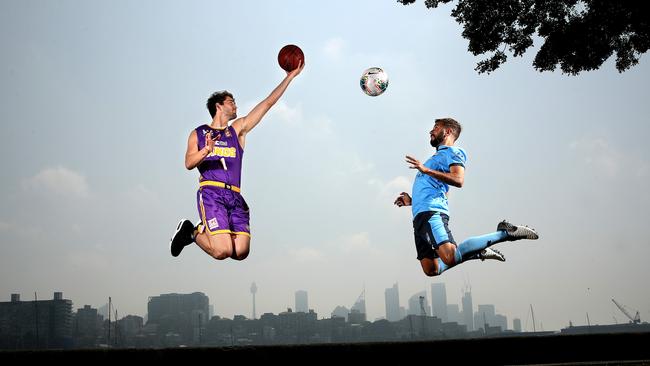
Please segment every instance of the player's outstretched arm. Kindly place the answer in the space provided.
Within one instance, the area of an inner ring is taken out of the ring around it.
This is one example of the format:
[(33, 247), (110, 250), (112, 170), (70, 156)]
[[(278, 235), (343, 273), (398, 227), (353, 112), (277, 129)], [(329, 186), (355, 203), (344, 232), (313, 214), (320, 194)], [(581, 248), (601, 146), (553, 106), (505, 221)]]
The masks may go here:
[(232, 126), (234, 127), (240, 137), (251, 131), (261, 120), (268, 111), (279, 99), (284, 93), (290, 83), (302, 70), (305, 66), (301, 62), (295, 70), (288, 72), (286, 76), (274, 90), (262, 101), (253, 108), (249, 114), (233, 122)]

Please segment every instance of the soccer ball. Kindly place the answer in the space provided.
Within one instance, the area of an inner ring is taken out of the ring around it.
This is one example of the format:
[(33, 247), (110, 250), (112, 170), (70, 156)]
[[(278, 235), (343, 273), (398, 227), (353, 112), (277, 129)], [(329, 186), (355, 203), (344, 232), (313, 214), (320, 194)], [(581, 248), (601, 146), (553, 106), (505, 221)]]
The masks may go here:
[(365, 70), (362, 75), (360, 79), (360, 85), (365, 94), (372, 96), (376, 96), (380, 95), (387, 89), (389, 81), (388, 80), (388, 75), (381, 68), (377, 67), (372, 67)]

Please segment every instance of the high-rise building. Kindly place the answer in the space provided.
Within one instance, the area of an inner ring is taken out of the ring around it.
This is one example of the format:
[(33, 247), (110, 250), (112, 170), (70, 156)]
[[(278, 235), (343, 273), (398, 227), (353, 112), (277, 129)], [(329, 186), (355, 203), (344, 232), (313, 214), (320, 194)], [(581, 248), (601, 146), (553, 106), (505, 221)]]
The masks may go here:
[(128, 315), (118, 320), (118, 326), (121, 336), (125, 338), (125, 341), (130, 341), (142, 331), (144, 322), (144, 318), (136, 315)]
[(502, 331), (504, 331), (508, 329), (507, 324), (508, 324), (506, 316), (501, 314), (496, 314), (494, 318), (494, 324), (490, 324), (492, 325), (500, 327)]
[(250, 291), (252, 295), (252, 319), (256, 319), (256, 298), (255, 298), (257, 290), (257, 287), (254, 281), (251, 285), (250, 290)]
[(463, 293), (462, 302), (462, 321), (466, 326), (468, 331), (474, 331), (473, 312), (473, 306), (472, 302), (471, 289)]
[(495, 306), (491, 304), (482, 304), (478, 305), (478, 309), (475, 315), (474, 322), (476, 329), (485, 329), (485, 323), (487, 323), (489, 327), (499, 327), (503, 331), (507, 330), (507, 319), (504, 315), (498, 314), (496, 312)]
[(366, 320), (366, 315), (365, 313), (361, 313), (359, 310), (355, 309), (351, 309), (347, 319), (348, 323), (353, 324), (360, 324), (364, 323), (367, 319)]
[(448, 322), (462, 323), (461, 321), (461, 317), (460, 313), (459, 306), (458, 304), (448, 304), (447, 306), (447, 310)]
[(434, 283), (431, 285), (432, 309), (432, 315), (439, 318), (444, 322), (448, 322), (447, 307), (447, 302), (445, 284), (443, 283)]
[(73, 318), (73, 336), (75, 340), (75, 347), (85, 348), (86, 347), (92, 347), (96, 346), (97, 338), (100, 334), (103, 317), (99, 315), (97, 309), (93, 308), (89, 305), (84, 305), (84, 308), (79, 308)]
[(521, 332), (522, 330), (521, 323), (521, 319), (518, 318), (514, 318), (513, 321), (513, 328), (515, 332)]
[(351, 306), (350, 312), (354, 311), (355, 310), (364, 315), (364, 317), (366, 313), (365, 292), (365, 287), (362, 292), (357, 299), (352, 307)]
[(392, 288), (385, 289), (385, 298), (386, 320), (393, 322), (401, 320), (402, 316), (400, 309), (398, 284), (396, 282)]
[(295, 306), (296, 312), (300, 312), (307, 313), (309, 312), (308, 301), (308, 295), (307, 291), (301, 290), (299, 290), (295, 292)]
[(209, 298), (204, 294), (200, 292), (196, 292), (191, 294), (181, 294), (173, 293), (150, 297), (148, 303), (148, 313), (147, 324), (157, 324), (159, 334), (174, 333), (178, 334), (183, 344), (198, 344), (208, 322), (209, 306)]
[(486, 323), (490, 326), (496, 326), (495, 316), (496, 314), (495, 310), (495, 306), (491, 304), (479, 304), (477, 308), (474, 319), (474, 323), (477, 329), (485, 329), (484, 324)]

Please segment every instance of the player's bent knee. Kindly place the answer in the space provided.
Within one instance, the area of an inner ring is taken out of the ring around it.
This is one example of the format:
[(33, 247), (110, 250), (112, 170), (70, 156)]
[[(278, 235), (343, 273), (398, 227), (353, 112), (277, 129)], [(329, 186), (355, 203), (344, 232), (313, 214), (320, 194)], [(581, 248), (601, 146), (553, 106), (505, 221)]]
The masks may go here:
[(230, 251), (218, 249), (213, 249), (211, 253), (212, 257), (218, 260), (223, 260), (230, 257), (232, 254), (232, 252)]
[(243, 253), (233, 253), (231, 257), (236, 260), (241, 261), (247, 258), (249, 254), (249, 252), (247, 251)]
[(438, 275), (437, 271), (434, 269), (423, 269), (424, 274), (429, 277), (433, 277)]

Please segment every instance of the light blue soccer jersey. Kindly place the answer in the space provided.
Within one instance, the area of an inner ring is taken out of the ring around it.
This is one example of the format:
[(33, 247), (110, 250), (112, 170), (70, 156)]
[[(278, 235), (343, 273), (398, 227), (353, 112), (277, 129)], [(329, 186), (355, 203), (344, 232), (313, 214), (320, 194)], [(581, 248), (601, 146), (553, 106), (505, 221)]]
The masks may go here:
[[(449, 215), (448, 203), (446, 194), (450, 187), (445, 183), (430, 176), (422, 173), (418, 171), (413, 184), (412, 193), (412, 212), (414, 218), (419, 212), (432, 211), (436, 211)], [(461, 148), (453, 146), (448, 146), (440, 145), (436, 153), (424, 163), (427, 168), (443, 172), (450, 172), (450, 166), (459, 165), (465, 167), (465, 163), (467, 159), (465, 151)]]

